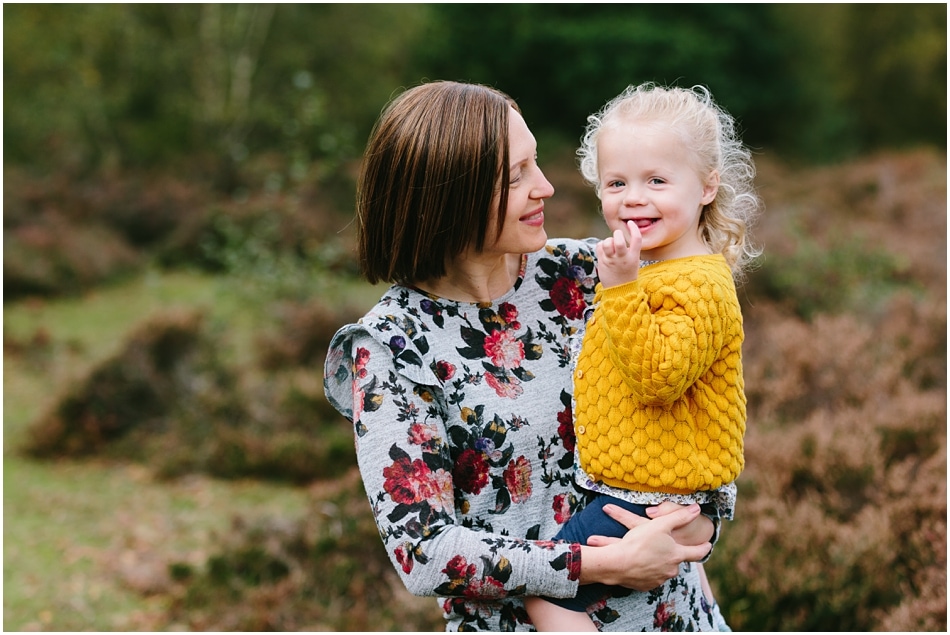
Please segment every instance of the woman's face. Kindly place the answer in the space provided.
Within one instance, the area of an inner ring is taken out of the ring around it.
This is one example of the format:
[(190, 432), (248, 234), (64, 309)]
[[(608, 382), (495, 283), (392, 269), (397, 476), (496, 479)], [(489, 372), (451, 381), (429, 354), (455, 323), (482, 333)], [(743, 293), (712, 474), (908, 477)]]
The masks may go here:
[(554, 189), (537, 164), (537, 143), (521, 115), (513, 109), (509, 110), (509, 169), (501, 178), (509, 178), (509, 191), (504, 226), (500, 234), (493, 240), (489, 235), (483, 253), (503, 254), (518, 253), (531, 253), (542, 248), (546, 242), (547, 235), (544, 229), (544, 200), (554, 195)]

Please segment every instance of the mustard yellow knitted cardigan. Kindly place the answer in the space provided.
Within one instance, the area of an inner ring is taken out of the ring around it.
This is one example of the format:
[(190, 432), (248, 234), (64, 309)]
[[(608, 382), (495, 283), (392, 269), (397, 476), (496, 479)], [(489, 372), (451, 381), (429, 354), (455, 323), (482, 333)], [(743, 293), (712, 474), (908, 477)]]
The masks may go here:
[(616, 488), (681, 494), (717, 488), (734, 480), (744, 467), (743, 442), (746, 420), (746, 402), (741, 360), (743, 336), (742, 317), (731, 272), (723, 256), (711, 255), (668, 260), (641, 268), (637, 281), (605, 289), (598, 284), (595, 311), (588, 323), (575, 371), (575, 428), (580, 466), (595, 479)]

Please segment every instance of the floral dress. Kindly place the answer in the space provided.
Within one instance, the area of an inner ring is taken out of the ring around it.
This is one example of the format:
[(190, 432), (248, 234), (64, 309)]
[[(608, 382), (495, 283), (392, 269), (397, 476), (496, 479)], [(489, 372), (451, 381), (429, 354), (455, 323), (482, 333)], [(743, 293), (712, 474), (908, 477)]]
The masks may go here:
[[(526, 596), (574, 597), (580, 569), (580, 545), (552, 542), (549, 538), (586, 503), (588, 494), (575, 486), (570, 339), (581, 331), (595, 292), (594, 240), (550, 239), (545, 249), (524, 257), (518, 282), (506, 295), (490, 303), (475, 304), (444, 300), (406, 286), (392, 286), (360, 321), (340, 328), (331, 342), (325, 369), (325, 390), (330, 403), (354, 424), (359, 469), (385, 548), (410, 593), (439, 597), (449, 631), (482, 630), (497, 631), (534, 630), (521, 601)], [(694, 566), (683, 563), (680, 576), (647, 593), (627, 592), (590, 606), (588, 611), (601, 630), (716, 630)]]

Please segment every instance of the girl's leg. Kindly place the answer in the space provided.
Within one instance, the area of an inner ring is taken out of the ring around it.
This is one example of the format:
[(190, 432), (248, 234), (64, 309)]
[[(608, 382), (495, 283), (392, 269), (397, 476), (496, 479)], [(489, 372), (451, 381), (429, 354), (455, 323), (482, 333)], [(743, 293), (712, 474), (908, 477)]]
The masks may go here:
[(586, 612), (580, 611), (574, 611), (554, 604), (538, 597), (530, 597), (525, 600), (525, 606), (536, 629), (540, 632), (597, 632), (597, 628)]

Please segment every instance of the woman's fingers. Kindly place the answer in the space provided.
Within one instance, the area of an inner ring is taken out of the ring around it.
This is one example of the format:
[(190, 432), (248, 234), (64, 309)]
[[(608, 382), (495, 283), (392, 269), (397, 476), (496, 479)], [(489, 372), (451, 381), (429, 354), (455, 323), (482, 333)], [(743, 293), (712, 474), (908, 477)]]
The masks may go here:
[(665, 501), (657, 505), (649, 507), (646, 510), (647, 515), (651, 518), (656, 518), (682, 509), (682, 505), (669, 501)]
[[(603, 509), (606, 513), (629, 529), (633, 529), (647, 523), (657, 523), (650, 528), (673, 536), (677, 530), (681, 530), (697, 520), (700, 514), (700, 508), (698, 504), (684, 506), (671, 503), (657, 506), (663, 510), (663, 514), (651, 519), (640, 516), (615, 505), (605, 505)], [(705, 558), (712, 546), (710, 542), (701, 538), (689, 541), (695, 544), (680, 544), (682, 561), (697, 561)], [(619, 539), (600, 536), (592, 536), (587, 544), (591, 546), (606, 546), (615, 542)], [(697, 535), (712, 536), (712, 530), (701, 532)], [(709, 525), (713, 524), (708, 520)]]

